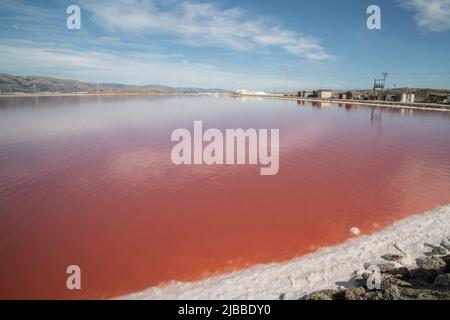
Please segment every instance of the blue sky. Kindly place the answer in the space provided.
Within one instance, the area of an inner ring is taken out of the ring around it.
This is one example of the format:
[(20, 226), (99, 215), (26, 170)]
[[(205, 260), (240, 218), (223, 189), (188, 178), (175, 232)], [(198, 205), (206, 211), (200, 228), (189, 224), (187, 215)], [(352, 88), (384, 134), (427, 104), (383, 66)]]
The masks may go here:
[[(387, 85), (442, 88), (450, 88), (450, 0), (319, 0), (249, 1), (227, 0), (191, 1), (173, 0), (83, 0), (23, 1), (1, 0), (0, 5), (0, 72), (21, 75), (43, 75), (94, 82), (106, 82), (234, 89), (242, 88), (271, 91), (283, 90), (286, 86), (285, 71), (287, 67), (289, 90), (321, 88), (345, 89), (372, 87), (373, 77), (380, 77), (383, 71), (391, 73)], [(66, 25), (66, 7), (75, 3), (81, 7), (81, 30), (67, 30)], [(367, 7), (373, 4), (381, 6), (382, 30), (370, 30), (366, 27)]]

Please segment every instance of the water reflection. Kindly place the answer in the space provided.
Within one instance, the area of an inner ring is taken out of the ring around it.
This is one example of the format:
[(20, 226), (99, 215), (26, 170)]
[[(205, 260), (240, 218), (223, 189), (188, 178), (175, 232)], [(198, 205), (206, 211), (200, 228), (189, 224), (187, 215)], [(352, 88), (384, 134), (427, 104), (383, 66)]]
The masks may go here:
[(312, 104), (313, 107), (318, 108), (330, 108), (333, 104), (331, 102), (317, 101), (313, 101)]
[(357, 104), (353, 104), (347, 103), (343, 104), (341, 103), (337, 105), (342, 108), (343, 107), (348, 111), (354, 111), (359, 109), (359, 105)]

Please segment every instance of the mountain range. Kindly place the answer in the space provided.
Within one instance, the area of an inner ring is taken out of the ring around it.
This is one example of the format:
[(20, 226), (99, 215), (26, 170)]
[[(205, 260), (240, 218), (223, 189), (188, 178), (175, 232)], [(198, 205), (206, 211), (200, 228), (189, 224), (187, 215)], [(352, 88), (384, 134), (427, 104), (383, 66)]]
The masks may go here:
[(219, 89), (209, 89), (190, 87), (173, 87), (157, 85), (141, 85), (143, 86), (111, 83), (96, 83), (82, 82), (77, 80), (65, 79), (61, 79), (43, 76), (16, 76), (8, 74), (0, 73), (0, 93), (13, 93), (17, 92), (30, 93), (38, 93), (42, 92), (63, 93), (88, 92), (135, 91), (143, 92), (141, 91), (168, 93), (202, 93), (206, 92), (219, 93), (225, 93), (230, 91)]

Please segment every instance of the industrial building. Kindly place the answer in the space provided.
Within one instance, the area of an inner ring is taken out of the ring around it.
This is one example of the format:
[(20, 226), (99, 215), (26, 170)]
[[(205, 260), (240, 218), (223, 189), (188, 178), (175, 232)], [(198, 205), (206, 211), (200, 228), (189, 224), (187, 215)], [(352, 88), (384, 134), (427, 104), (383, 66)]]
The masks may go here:
[(322, 89), (317, 91), (317, 97), (323, 99), (331, 99), (333, 95), (333, 92), (330, 90), (329, 90)]

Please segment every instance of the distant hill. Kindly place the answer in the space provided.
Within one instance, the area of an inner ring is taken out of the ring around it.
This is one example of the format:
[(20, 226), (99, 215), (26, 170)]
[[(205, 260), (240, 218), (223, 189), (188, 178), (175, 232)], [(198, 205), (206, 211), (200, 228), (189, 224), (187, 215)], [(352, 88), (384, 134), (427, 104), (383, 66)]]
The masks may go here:
[(229, 92), (221, 89), (209, 89), (186, 87), (173, 87), (154, 85), (135, 86), (131, 85), (110, 83), (102, 83), (98, 84), (94, 83), (83, 82), (75, 80), (62, 79), (40, 76), (17, 76), (1, 73), (0, 74), (0, 93), (8, 93), (21, 92), (28, 93), (51, 92), (65, 93), (84, 92), (111, 91), (147, 91), (167, 93), (201, 93), (205, 92), (222, 93)]

